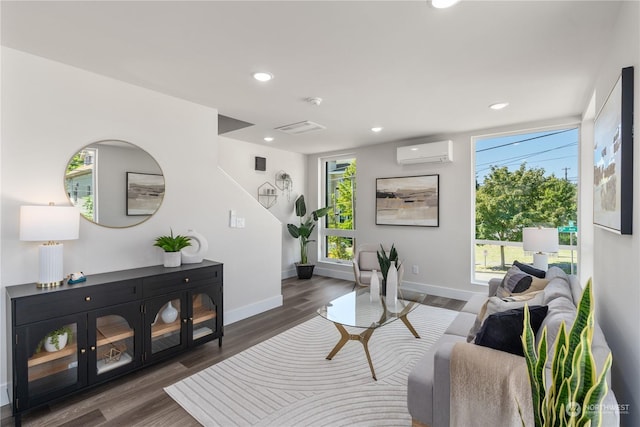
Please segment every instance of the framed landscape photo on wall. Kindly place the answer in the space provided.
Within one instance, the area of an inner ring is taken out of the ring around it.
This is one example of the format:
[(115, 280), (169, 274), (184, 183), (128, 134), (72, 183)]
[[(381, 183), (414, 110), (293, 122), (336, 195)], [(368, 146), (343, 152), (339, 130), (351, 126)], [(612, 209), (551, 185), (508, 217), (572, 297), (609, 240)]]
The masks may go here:
[(596, 117), (594, 129), (594, 192), (593, 196), (594, 210), (594, 224), (607, 230), (621, 234), (632, 234), (633, 174), (633, 93), (634, 89), (633, 74), (633, 67), (622, 68), (622, 73)]
[(439, 175), (428, 175), (401, 177), (376, 178), (376, 225), (400, 225), (434, 227), (439, 227)]
[(127, 181), (126, 206), (126, 215), (130, 216), (151, 215), (156, 212), (163, 199), (165, 190), (164, 175), (130, 172), (126, 172)]

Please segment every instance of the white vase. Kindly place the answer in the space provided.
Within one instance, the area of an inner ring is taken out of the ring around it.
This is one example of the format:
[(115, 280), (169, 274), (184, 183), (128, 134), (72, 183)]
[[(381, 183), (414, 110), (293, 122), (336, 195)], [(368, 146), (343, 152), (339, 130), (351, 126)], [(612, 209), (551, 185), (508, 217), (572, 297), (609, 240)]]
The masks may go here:
[(398, 273), (397, 268), (394, 261), (392, 261), (387, 274), (386, 287), (386, 296), (387, 306), (390, 308), (395, 306), (397, 302), (398, 286)]
[(168, 324), (172, 323), (176, 320), (178, 313), (178, 312), (172, 305), (171, 301), (170, 300), (166, 308), (162, 311), (161, 316), (163, 322)]
[(373, 270), (370, 282), (370, 301), (379, 301), (380, 299), (380, 283), (377, 272), (376, 270)]
[(164, 267), (177, 267), (181, 265), (181, 252), (164, 252)]
[(55, 352), (61, 350), (66, 346), (68, 338), (68, 333), (66, 332), (64, 333), (59, 335), (58, 338), (58, 348), (56, 348), (56, 347), (52, 341), (52, 337), (48, 336), (45, 340), (44, 343), (44, 347), (47, 352)]
[(182, 258), (182, 263), (185, 264), (201, 263), (208, 250), (208, 243), (206, 239), (202, 234), (198, 233), (194, 230), (189, 229), (185, 235), (186, 237), (190, 237), (191, 246), (186, 247), (181, 250)]

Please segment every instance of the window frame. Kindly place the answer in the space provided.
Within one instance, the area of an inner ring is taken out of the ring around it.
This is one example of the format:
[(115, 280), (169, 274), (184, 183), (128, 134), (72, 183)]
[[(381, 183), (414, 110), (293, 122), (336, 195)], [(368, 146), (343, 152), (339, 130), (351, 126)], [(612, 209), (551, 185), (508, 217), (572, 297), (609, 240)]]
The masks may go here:
[[(544, 132), (551, 132), (556, 130), (571, 129), (577, 130), (578, 136), (577, 158), (578, 174), (576, 189), (576, 216), (579, 221), (581, 217), (581, 205), (580, 201), (582, 184), (581, 180), (582, 174), (581, 165), (582, 127), (580, 121), (571, 121), (563, 123), (545, 126), (518, 129), (474, 135), (470, 137), (471, 147), (470, 154), (472, 170), (470, 176), (471, 203), (470, 204), (470, 237), (471, 235), (470, 256), (471, 261), (470, 270), (470, 283), (474, 285), (488, 286), (489, 282), (476, 278), (476, 254), (475, 247), (477, 241), (483, 241), (483, 239), (476, 239), (476, 148), (478, 140), (493, 138)], [(575, 264), (577, 270), (580, 264), (580, 243), (574, 243), (576, 254)], [(582, 242), (581, 235), (581, 226), (575, 236), (576, 242)], [(560, 245), (560, 249), (571, 247), (566, 245)]]
[[(356, 246), (356, 219), (357, 203), (355, 202), (358, 193), (354, 192), (353, 215), (353, 222), (354, 226), (351, 230), (335, 228), (328, 228), (327, 223), (328, 219), (324, 218), (318, 222), (317, 232), (318, 232), (317, 256), (318, 262), (342, 265), (353, 265), (352, 260), (346, 260), (331, 258), (327, 257), (327, 237), (334, 236), (339, 237), (352, 238), (354, 251)], [(319, 196), (320, 206), (327, 205), (328, 196), (327, 191), (327, 163), (336, 160), (348, 158), (356, 160), (357, 165), (357, 157), (355, 153), (343, 153), (343, 154), (320, 157), (318, 166), (320, 170)], [(357, 181), (357, 168), (354, 183)], [(356, 190), (358, 185), (355, 185)]]

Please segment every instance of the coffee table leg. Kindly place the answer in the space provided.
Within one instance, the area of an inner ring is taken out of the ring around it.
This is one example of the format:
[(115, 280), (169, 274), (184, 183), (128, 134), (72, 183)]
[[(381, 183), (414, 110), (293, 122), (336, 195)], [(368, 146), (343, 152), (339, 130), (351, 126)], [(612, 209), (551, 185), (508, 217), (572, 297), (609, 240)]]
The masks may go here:
[(416, 338), (420, 338), (420, 337), (417, 332), (409, 321), (406, 314), (400, 317), (400, 318), (403, 322), (405, 325), (414, 336)]
[(362, 343), (367, 359), (373, 379), (377, 381), (377, 380), (372, 362), (369, 351), (368, 346), (368, 342), (374, 330), (373, 328), (369, 328), (359, 335), (359, 341)]
[(377, 381), (377, 380), (368, 348), (368, 342), (375, 328), (369, 328), (360, 334), (359, 335), (353, 334), (349, 334), (347, 330), (340, 324), (334, 323), (341, 335), (340, 340), (326, 358), (326, 359), (331, 360), (349, 340), (356, 340), (362, 343), (367, 359), (373, 379)]
[(336, 345), (326, 358), (326, 359), (331, 360), (338, 352), (351, 338), (351, 336), (341, 324), (334, 323), (341, 335), (340, 341)]

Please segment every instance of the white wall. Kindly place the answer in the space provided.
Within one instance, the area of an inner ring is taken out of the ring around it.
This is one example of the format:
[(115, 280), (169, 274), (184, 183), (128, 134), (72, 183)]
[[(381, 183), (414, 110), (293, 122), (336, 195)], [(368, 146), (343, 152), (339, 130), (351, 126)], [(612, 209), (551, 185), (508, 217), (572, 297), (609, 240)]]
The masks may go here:
[[(87, 274), (161, 264), (161, 250), (152, 246), (154, 238), (169, 231), (182, 232), (193, 227), (210, 241), (207, 257), (224, 263), (224, 305), (225, 324), (282, 304), (280, 275), (281, 229), (278, 221), (258, 205), (232, 180), (218, 168), (217, 110), (174, 98), (11, 49), (2, 48), (2, 127), (1, 166), (2, 198), (1, 251), (2, 255), (1, 286), (33, 282), (37, 279), (38, 252), (36, 243), (18, 241), (19, 205), (56, 203), (62, 205), (68, 204), (63, 184), (63, 177), (67, 161), (80, 148), (91, 142), (106, 139), (118, 139), (132, 142), (150, 153), (163, 169), (167, 192), (160, 210), (150, 219), (139, 226), (123, 229), (105, 228), (81, 219), (79, 240), (65, 242), (65, 271), (83, 271)], [(246, 219), (246, 229), (228, 228), (228, 212), (231, 208)], [(2, 363), (1, 383), (6, 383), (6, 366)], [(0, 355), (4, 362), (7, 349), (3, 339)], [(5, 289), (0, 289), (4, 308)]]
[[(226, 172), (248, 192), (253, 198), (257, 199), (257, 188), (264, 183), (268, 182), (275, 186), (275, 177), (277, 172), (282, 171), (289, 173), (293, 181), (293, 187), (289, 198), (279, 190), (276, 204), (267, 211), (280, 221), (282, 238), (282, 278), (292, 277), (296, 275), (294, 263), (300, 260), (299, 246), (296, 239), (292, 238), (286, 227), (287, 223), (298, 223), (298, 219), (295, 215), (294, 203), (296, 198), (303, 193), (307, 183), (306, 160), (306, 155), (282, 150), (265, 145), (254, 144), (222, 136), (219, 139), (219, 165)], [(255, 156), (266, 158), (266, 171), (256, 171), (254, 165)]]
[[(424, 290), (430, 294), (468, 300), (472, 292), (486, 292), (486, 285), (472, 284), (472, 241), (473, 233), (472, 192), (474, 188), (472, 149), (471, 137), (491, 134), (538, 129), (542, 127), (579, 124), (579, 117), (575, 117), (508, 127), (482, 130), (462, 134), (431, 137), (417, 140), (390, 143), (348, 151), (355, 154), (357, 161), (356, 186), (357, 190), (356, 243), (383, 243), (387, 245), (394, 243), (406, 267), (403, 281), (406, 286)], [(417, 175), (438, 174), (440, 187), (439, 214), (439, 227), (386, 226), (375, 225), (375, 190), (376, 178)], [(395, 147), (450, 139), (453, 141), (453, 162), (409, 165), (397, 165)], [(308, 157), (310, 199), (317, 203), (318, 159), (339, 153), (327, 153)], [(320, 263), (315, 270), (320, 274), (352, 280), (353, 274), (351, 268), (328, 263)], [(413, 274), (411, 268), (414, 264), (418, 266), (419, 274)], [(310, 256), (316, 257), (316, 250)]]
[[(617, 22), (613, 29), (615, 36), (608, 55), (604, 60), (595, 89), (596, 101), (596, 112), (600, 109), (618, 78), (623, 67), (635, 66), (634, 117), (635, 130), (634, 172), (633, 234), (625, 236), (618, 235), (599, 228), (594, 228), (594, 288), (597, 316), (613, 352), (612, 385), (620, 404), (629, 404), (629, 415), (622, 415), (623, 426), (640, 426), (640, 272), (638, 267), (640, 259), (640, 151), (639, 147), (640, 135), (638, 131), (640, 124), (640, 2), (624, 2)], [(582, 150), (593, 150), (586, 143)]]

